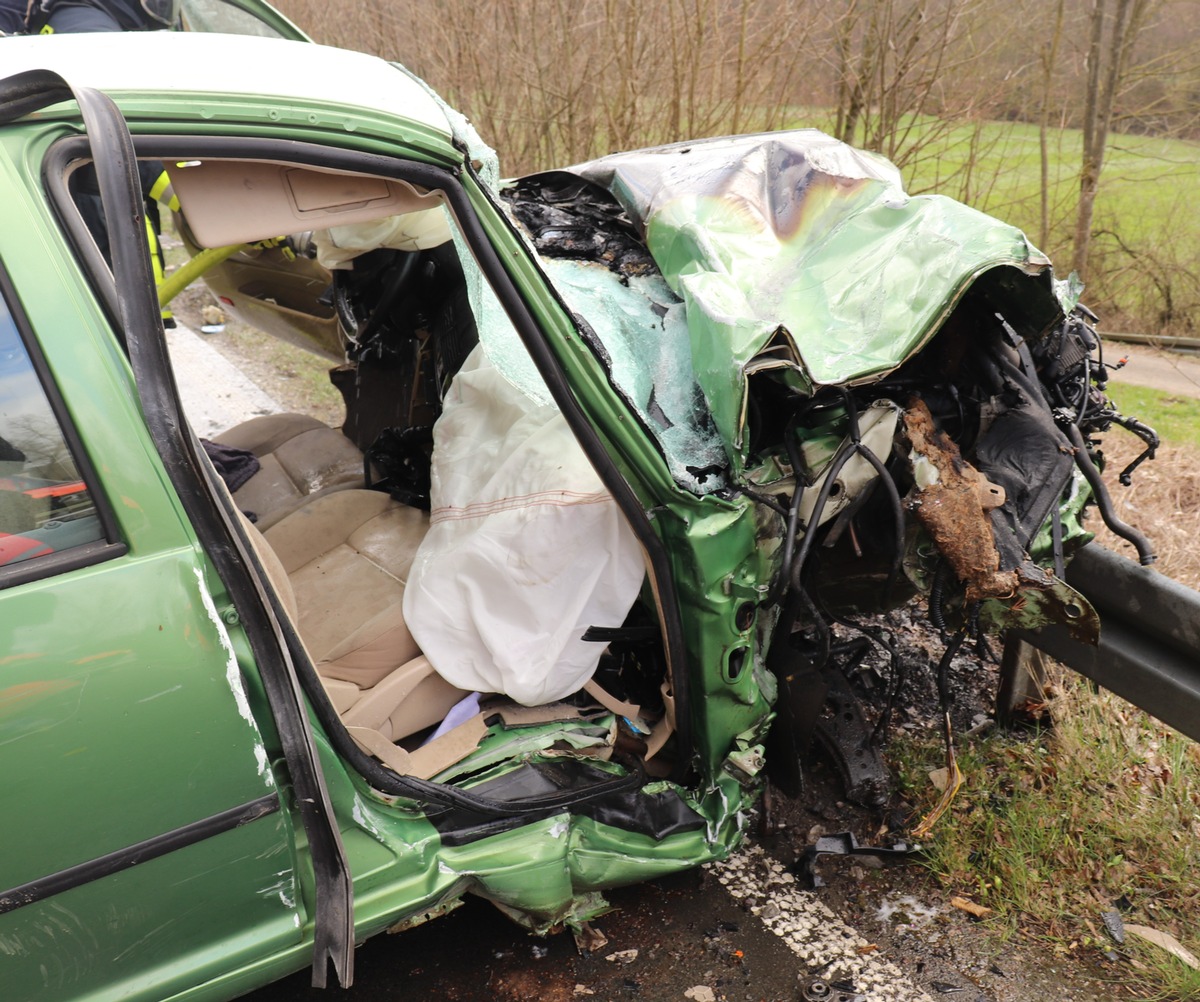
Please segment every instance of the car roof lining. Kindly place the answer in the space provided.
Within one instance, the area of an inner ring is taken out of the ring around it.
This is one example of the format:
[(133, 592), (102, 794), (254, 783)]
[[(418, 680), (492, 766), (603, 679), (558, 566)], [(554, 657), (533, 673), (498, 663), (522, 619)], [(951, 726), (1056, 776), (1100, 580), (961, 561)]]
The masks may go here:
[(201, 247), (212, 248), (267, 239), (290, 233), (365, 222), (439, 206), (445, 201), (441, 193), (424, 190), (402, 180), (275, 161), (225, 159), (167, 160), (165, 167), (193, 235)]

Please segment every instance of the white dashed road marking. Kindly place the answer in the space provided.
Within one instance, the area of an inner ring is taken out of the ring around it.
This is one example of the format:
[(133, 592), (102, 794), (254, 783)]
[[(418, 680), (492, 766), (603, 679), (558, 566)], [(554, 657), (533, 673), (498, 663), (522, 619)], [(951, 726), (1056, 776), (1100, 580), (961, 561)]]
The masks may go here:
[(822, 968), (820, 978), (825, 982), (848, 981), (853, 983), (856, 994), (870, 1002), (933, 1002), (929, 995), (911, 983), (897, 967), (873, 951), (869, 942), (832, 912), (815, 894), (802, 890), (784, 866), (767, 855), (757, 846), (751, 846), (723, 862), (710, 865), (709, 869), (736, 900), (756, 899), (749, 909), (812, 970)]

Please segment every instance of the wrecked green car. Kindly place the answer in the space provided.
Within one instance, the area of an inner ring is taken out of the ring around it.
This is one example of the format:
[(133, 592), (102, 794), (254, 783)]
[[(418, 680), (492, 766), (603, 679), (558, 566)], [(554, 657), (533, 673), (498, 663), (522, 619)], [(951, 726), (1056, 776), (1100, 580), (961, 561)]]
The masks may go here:
[[(373, 58), (290, 40), (166, 32), (111, 36), (98, 48), (83, 36), (4, 39), (0, 100), (0, 716), (0, 766), (7, 816), (0, 866), (0, 939), (6, 999), (228, 999), (306, 965), (350, 984), (355, 942), (444, 913), (473, 892), (535, 931), (580, 926), (605, 909), (601, 891), (724, 857), (737, 845), (773, 755), (788, 773), (821, 706), (831, 622), (931, 592), (931, 611), (950, 633), (1057, 621), (1094, 636), (1095, 612), (1062, 581), (1062, 563), (1086, 537), (1078, 515), (1098, 488), (1090, 437), (1113, 422), (1089, 315), (1020, 232), (944, 198), (905, 196), (892, 166), (812, 132), (715, 140), (633, 153), (502, 184), (494, 157), (463, 120), (402, 69)], [(327, 357), (346, 412), (337, 429), (304, 414), (262, 414), (200, 442), (181, 403), (160, 306), (193, 277), (202, 275), (229, 314)], [(152, 216), (183, 239), (191, 262), (155, 283)]]

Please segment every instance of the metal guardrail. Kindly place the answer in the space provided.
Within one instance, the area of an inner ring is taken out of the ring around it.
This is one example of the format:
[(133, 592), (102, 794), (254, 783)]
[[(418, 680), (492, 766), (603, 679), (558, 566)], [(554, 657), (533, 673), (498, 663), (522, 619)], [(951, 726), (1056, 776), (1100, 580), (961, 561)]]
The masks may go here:
[(1018, 637), (1136, 705), (1195, 740), (1200, 740), (1200, 593), (1094, 543), (1082, 548), (1068, 567), (1066, 580), (1094, 605), (1101, 617), (1101, 638), (1096, 648), (1070, 639), (1063, 627), (1057, 626), (1017, 633)]
[(1101, 335), (1103, 341), (1135, 344), (1192, 353), (1200, 352), (1200, 338), (1166, 335), (1151, 335), (1128, 332), (1109, 332), (1105, 331)]

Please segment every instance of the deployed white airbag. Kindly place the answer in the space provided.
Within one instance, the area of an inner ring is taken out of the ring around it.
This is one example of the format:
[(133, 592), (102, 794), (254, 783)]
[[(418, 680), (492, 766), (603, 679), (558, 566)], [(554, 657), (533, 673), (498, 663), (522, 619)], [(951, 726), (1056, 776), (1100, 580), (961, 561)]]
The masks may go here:
[(318, 263), (331, 270), (352, 268), (354, 259), (363, 254), (384, 247), (402, 251), (415, 252), (439, 246), (451, 239), (452, 235), (446, 211), (441, 205), (429, 209), (419, 210), (371, 221), (338, 226), (316, 231), (313, 236)]
[(555, 701), (580, 689), (595, 670), (604, 645), (581, 640), (588, 626), (620, 627), (638, 594), (644, 574), (641, 552), (633, 534), (555, 406), (536, 403), (508, 381), (477, 346), (453, 380), (434, 430), (430, 527), (417, 552), (404, 595), (404, 618), (421, 649), (442, 678), (465, 690), (502, 693), (525, 706)]

